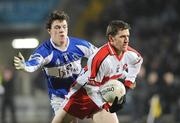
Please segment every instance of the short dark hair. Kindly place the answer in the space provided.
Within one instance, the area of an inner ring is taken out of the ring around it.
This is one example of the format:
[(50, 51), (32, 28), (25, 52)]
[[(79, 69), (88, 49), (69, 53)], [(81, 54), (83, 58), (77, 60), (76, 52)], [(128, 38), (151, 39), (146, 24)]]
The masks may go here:
[(106, 34), (106, 36), (113, 35), (111, 36), (115, 36), (119, 30), (130, 29), (131, 28), (129, 24), (121, 20), (114, 20), (112, 21), (111, 21), (107, 27)]
[(51, 25), (54, 20), (60, 20), (61, 21), (66, 20), (68, 22), (69, 21), (69, 17), (64, 11), (60, 11), (56, 10), (54, 11), (50, 14), (46, 24), (46, 29), (51, 29)]

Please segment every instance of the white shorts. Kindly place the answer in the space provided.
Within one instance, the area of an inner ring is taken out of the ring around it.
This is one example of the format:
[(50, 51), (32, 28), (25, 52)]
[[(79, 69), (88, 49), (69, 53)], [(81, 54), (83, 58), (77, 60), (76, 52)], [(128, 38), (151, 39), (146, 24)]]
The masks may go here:
[(61, 108), (63, 109), (62, 104), (64, 100), (64, 98), (59, 97), (53, 94), (52, 95), (50, 102), (52, 108), (55, 114), (56, 116), (56, 114), (60, 107)]
[(81, 84), (77, 83), (75, 85), (71, 87), (70, 91), (67, 96), (66, 94), (65, 100), (62, 104), (62, 107), (65, 111), (73, 116), (78, 117), (80, 119), (89, 118), (93, 116), (93, 114), (97, 112), (102, 109), (108, 109), (109, 107), (108, 103), (107, 103), (103, 100), (101, 95), (98, 90), (99, 90), (99, 87), (95, 86), (87, 85), (83, 87)]

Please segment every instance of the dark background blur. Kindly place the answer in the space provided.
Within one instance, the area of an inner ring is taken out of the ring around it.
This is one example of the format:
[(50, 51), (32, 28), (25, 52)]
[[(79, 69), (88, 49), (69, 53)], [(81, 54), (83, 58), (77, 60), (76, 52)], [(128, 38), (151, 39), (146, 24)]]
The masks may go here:
[[(52, 116), (47, 93), (46, 82), (40, 70), (33, 73), (27, 73), (20, 71), (15, 71), (12, 65), (13, 56), (16, 55), (20, 50), (27, 60), (34, 49), (22, 49), (18, 50), (13, 48), (11, 44), (14, 38), (27, 38), (32, 37), (37, 38), (41, 42), (49, 37), (49, 36), (45, 28), (45, 23), (49, 13), (56, 9), (63, 10), (68, 13), (70, 17), (69, 30), (69, 35), (86, 39), (93, 43), (94, 45), (99, 46), (103, 45), (107, 40), (105, 34), (107, 24), (114, 19), (120, 19), (129, 23), (132, 27), (131, 31), (130, 44), (134, 48), (141, 53), (144, 59), (143, 65), (137, 80), (137, 86), (134, 90), (129, 92), (127, 96), (127, 102), (123, 110), (118, 112), (119, 119), (121, 123), (180, 123), (180, 101), (179, 97), (180, 93), (180, 59), (179, 61), (180, 53), (180, 0), (97, 0), (0, 0), (0, 78), (1, 80), (0, 85), (2, 85), (4, 76), (10, 76), (6, 70), (6, 69), (10, 69), (14, 76), (12, 80), (6, 80), (12, 82), (12, 88), (5, 89), (7, 94), (12, 93), (14, 94), (8, 95), (14, 99), (14, 113), (16, 117), (13, 123), (17, 120), (17, 123), (50, 123)], [(0, 122), (5, 117), (9, 123), (12, 115), (8, 109), (5, 116), (0, 115)], [(0, 101), (0, 110), (5, 106), (3, 103), (4, 94), (0, 86)], [(4, 104), (9, 104), (8, 102)]]

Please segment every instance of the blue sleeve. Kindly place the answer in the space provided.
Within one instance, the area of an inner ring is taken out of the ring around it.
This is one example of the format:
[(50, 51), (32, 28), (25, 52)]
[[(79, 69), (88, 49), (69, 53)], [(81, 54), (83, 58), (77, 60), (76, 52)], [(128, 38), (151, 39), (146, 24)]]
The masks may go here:
[(46, 48), (42, 45), (38, 47), (31, 55), (28, 60), (28, 61), (25, 62), (25, 70), (29, 72), (33, 72), (39, 68), (44, 65), (45, 61), (45, 58), (48, 54)]

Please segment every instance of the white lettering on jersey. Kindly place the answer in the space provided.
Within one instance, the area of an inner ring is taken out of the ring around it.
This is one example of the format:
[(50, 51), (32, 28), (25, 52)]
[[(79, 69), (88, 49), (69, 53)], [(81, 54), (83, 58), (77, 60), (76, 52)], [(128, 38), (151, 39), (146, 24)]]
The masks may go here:
[(66, 78), (72, 76), (74, 74), (79, 74), (81, 70), (81, 68), (80, 64), (75, 63), (80, 61), (74, 61), (74, 62), (67, 64), (66, 64), (62, 66), (47, 68), (45, 68), (45, 70), (47, 74), (47, 75), (61, 78)]

